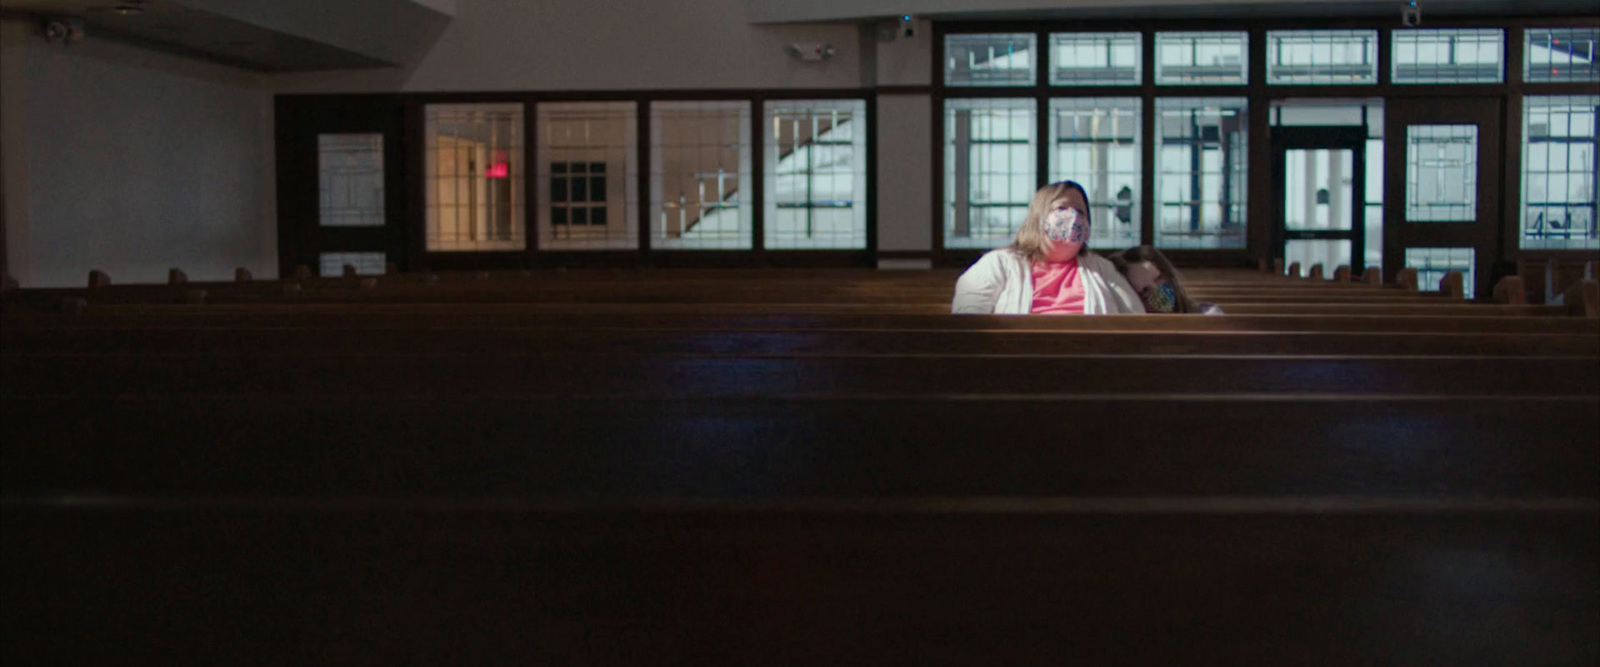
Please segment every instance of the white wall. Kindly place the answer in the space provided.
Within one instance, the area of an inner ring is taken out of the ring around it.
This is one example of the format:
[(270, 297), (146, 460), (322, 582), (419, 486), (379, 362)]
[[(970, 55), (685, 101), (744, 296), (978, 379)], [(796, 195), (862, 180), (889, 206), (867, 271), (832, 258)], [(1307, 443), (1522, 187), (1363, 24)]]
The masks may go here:
[(917, 36), (909, 38), (898, 37), (893, 41), (885, 43), (875, 42), (875, 56), (876, 84), (882, 86), (911, 85), (928, 85), (933, 83), (931, 71), (933, 33), (931, 21), (918, 20)]
[[(260, 75), (91, 38), (67, 48), (42, 43), (29, 23), (5, 21), (1, 127), (3, 136), (9, 270), (26, 286), (81, 285), (89, 269), (106, 269), (117, 283), (165, 281), (167, 268), (179, 265), (195, 280), (228, 279), (234, 266), (245, 266), (261, 277), (276, 276), (276, 222), (273, 162), (272, 94), (278, 93), (613, 90), (858, 88), (876, 79), (879, 85), (927, 84), (927, 44), (903, 40), (888, 44), (863, 43), (861, 26), (849, 23), (754, 26), (747, 23), (744, 0), (609, 0), (603, 3), (476, 0), (456, 4), (454, 20), (426, 55), (412, 67), (305, 74)], [(895, 215), (879, 221), (884, 241), (927, 234), (928, 222)], [(925, 157), (892, 150), (879, 155), (880, 177), (925, 167)], [(798, 62), (783, 50), (791, 42), (828, 42), (837, 53), (821, 63)], [(927, 241), (892, 242), (887, 248), (925, 248)], [(927, 207), (920, 194), (909, 204)]]
[(8, 268), (24, 287), (82, 286), (90, 269), (105, 269), (116, 283), (165, 282), (168, 268), (181, 267), (192, 280), (227, 280), (238, 265), (262, 277), (276, 276), (276, 226), (273, 188), (272, 97), (257, 75), (91, 38), (68, 47), (45, 44), (26, 22), (1, 21), (0, 122), (3, 132)]
[(877, 119), (879, 170), (877, 183), (878, 247), (879, 251), (929, 251), (932, 247), (932, 227), (935, 213), (930, 192), (935, 164), (943, 164), (942, 156), (931, 155), (932, 103), (928, 94), (879, 95), (877, 105)]
[[(286, 75), (276, 78), (273, 85), (286, 92), (598, 90), (741, 88), (853, 88), (861, 85), (858, 28), (852, 23), (769, 26), (747, 24), (744, 0), (630, 0), (530, 2), (523, 0), (475, 0), (457, 3), (454, 20), (424, 58), (411, 69)], [(800, 62), (785, 53), (783, 46), (795, 42), (829, 42), (837, 55), (820, 63)]]

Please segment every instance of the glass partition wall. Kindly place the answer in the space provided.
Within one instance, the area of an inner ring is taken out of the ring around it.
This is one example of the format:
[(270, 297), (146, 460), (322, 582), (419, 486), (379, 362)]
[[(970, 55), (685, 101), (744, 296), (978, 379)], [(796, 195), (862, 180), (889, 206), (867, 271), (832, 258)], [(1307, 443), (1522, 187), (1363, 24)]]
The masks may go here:
[[(1599, 18), (1441, 20), (1427, 27), (1399, 28), (1377, 18), (1312, 21), (1084, 21), (1059, 24), (936, 24), (938, 62), (945, 68), (934, 89), (943, 120), (936, 128), (943, 167), (937, 174), (945, 208), (934, 244), (948, 265), (964, 265), (976, 252), (1009, 244), (1033, 190), (1049, 181), (1076, 180), (1089, 191), (1095, 247), (1108, 250), (1145, 243), (1193, 260), (1243, 264), (1261, 257), (1293, 256), (1304, 264), (1376, 266), (1391, 274), (1403, 266), (1454, 267), (1481, 275), (1484, 261), (1502, 261), (1523, 252), (1600, 250), (1596, 219), (1600, 103)], [(1444, 110), (1453, 98), (1506, 108), (1504, 118), (1475, 121), (1417, 118), (1417, 101), (1434, 100)], [(1346, 145), (1289, 149), (1288, 159), (1274, 160), (1277, 130), (1314, 137), (1331, 127)], [(1408, 100), (1406, 120), (1396, 132), (1385, 133), (1385, 104), (1392, 100)], [(1285, 244), (1278, 230), (1286, 226), (1323, 235), (1350, 229), (1342, 240), (1310, 238)], [(1450, 238), (1451, 250), (1422, 243), (1428, 234)], [(1281, 194), (1297, 198), (1293, 207), (1273, 199)], [(1501, 149), (1500, 136), (1520, 143)]]
[[(1438, 20), (1410, 29), (1377, 19), (934, 23), (930, 85), (836, 89), (431, 93), (373, 96), (285, 96), (278, 122), (280, 162), (305, 165), (279, 186), (281, 271), (301, 264), (328, 272), (529, 266), (546, 263), (685, 261), (760, 265), (776, 260), (871, 265), (877, 255), (877, 179), (903, 177), (907, 137), (896, 137), (895, 154), (879, 166), (875, 130), (897, 119), (875, 117), (884, 95), (922, 96), (930, 102), (929, 183), (896, 183), (893, 192), (926, 191), (932, 207), (928, 256), (936, 265), (958, 266), (1011, 240), (1035, 189), (1048, 182), (1074, 179), (1088, 190), (1097, 250), (1150, 244), (1189, 261), (1236, 265), (1284, 255), (1397, 270), (1411, 262), (1471, 262), (1475, 276), (1502, 273), (1507, 259), (1590, 256), (1600, 248), (1600, 130), (1600, 18)], [(1338, 147), (1315, 145), (1274, 147), (1284, 132), (1317, 135), (1332, 127), (1350, 142)], [(1350, 231), (1349, 239), (1282, 237), (1288, 229), (1299, 235)]]

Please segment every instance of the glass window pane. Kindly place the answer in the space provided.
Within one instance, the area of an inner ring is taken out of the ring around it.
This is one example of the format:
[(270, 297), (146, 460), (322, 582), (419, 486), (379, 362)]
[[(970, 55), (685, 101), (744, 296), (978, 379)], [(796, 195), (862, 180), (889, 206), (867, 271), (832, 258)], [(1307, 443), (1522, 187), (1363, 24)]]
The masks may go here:
[(343, 266), (348, 265), (353, 267), (358, 275), (382, 275), (386, 273), (386, 254), (381, 252), (333, 252), (319, 254), (319, 275), (323, 277), (338, 277), (343, 275)]
[(656, 102), (651, 104), (651, 191), (650, 228), (652, 247), (664, 249), (749, 249), (753, 247), (751, 193), (753, 186), (750, 102), (741, 101), (692, 101), (688, 102)]
[(383, 148), (383, 134), (318, 134), (319, 222), (320, 226), (362, 227), (381, 226), (385, 224)]
[(1597, 162), (1600, 158), (1600, 138), (1597, 134), (1597, 119), (1600, 115), (1600, 96), (1529, 96), (1524, 99), (1521, 247), (1525, 249), (1600, 249), (1600, 232), (1597, 228), (1597, 211), (1600, 207), (1600, 194), (1596, 185)]
[[(1342, 103), (1337, 100), (1310, 100), (1299, 99), (1287, 101), (1274, 101), (1273, 126), (1361, 126), (1363, 122), (1363, 104), (1359, 102), (1353, 103)], [(1373, 103), (1380, 107), (1382, 103)]]
[(1524, 50), (1524, 80), (1532, 82), (1555, 82), (1600, 81), (1600, 63), (1596, 59), (1600, 54), (1600, 28), (1534, 28), (1526, 30)]
[(1073, 179), (1087, 190), (1091, 211), (1091, 245), (1101, 248), (1121, 248), (1139, 244), (1141, 227), (1140, 208), (1142, 174), (1140, 143), (1142, 101), (1138, 98), (1073, 98), (1050, 100), (1049, 182)]
[(1334, 268), (1351, 265), (1351, 241), (1346, 239), (1335, 240), (1285, 240), (1284, 259), (1285, 266), (1298, 262), (1302, 268), (1302, 277), (1308, 276), (1313, 265), (1322, 264), (1324, 268), (1324, 279), (1332, 280)]
[(1037, 186), (1036, 155), (1036, 107), (1033, 99), (953, 99), (946, 101), (945, 126), (944, 245), (948, 248), (996, 248), (1010, 243), (1025, 214)]
[(472, 251), (517, 250), (525, 248), (523, 213), (523, 108), (521, 104), (475, 104), (441, 105), (425, 105), (424, 203), (426, 214), (426, 246), (429, 251)]
[(1475, 258), (1473, 248), (1407, 248), (1405, 252), (1405, 268), (1418, 268), (1418, 287), (1420, 291), (1439, 291), (1439, 283), (1447, 271), (1458, 271), (1464, 274), (1464, 285), (1470, 299), (1474, 289), (1474, 270)]
[(1142, 34), (1135, 32), (1122, 33), (1060, 33), (1051, 35), (1050, 64), (1050, 85), (1057, 86), (1069, 85), (1077, 86), (1142, 85)]
[(570, 181), (571, 191), (571, 201), (575, 202), (584, 203), (589, 202), (588, 189), (588, 178), (575, 178)]
[(1407, 127), (1406, 221), (1411, 222), (1468, 222), (1476, 219), (1478, 129), (1476, 125), (1412, 125)]
[[(540, 250), (612, 250), (637, 248), (638, 192), (637, 107), (635, 102), (593, 102), (585, 103), (540, 103), (536, 108), (538, 133), (536, 199), (546, 204), (538, 207), (537, 224)], [(618, 179), (596, 176), (607, 172), (619, 174)], [(566, 202), (585, 202), (569, 207)]]
[(1241, 31), (1222, 32), (1161, 32), (1156, 34), (1156, 83), (1163, 85), (1242, 85), (1247, 82), (1248, 66), (1247, 48), (1248, 33)]
[(1377, 84), (1377, 47), (1378, 35), (1376, 30), (1316, 30), (1312, 31), (1268, 31), (1267, 36), (1267, 83), (1272, 84)]
[(1157, 193), (1155, 246), (1165, 248), (1193, 249), (1242, 248), (1245, 244), (1247, 188), (1248, 128), (1247, 100), (1243, 98), (1162, 98), (1156, 100), (1158, 141), (1156, 172)]
[(1035, 66), (1036, 58), (1035, 35), (1031, 33), (1012, 34), (954, 34), (945, 36), (945, 84), (952, 86), (1032, 86), (1036, 83)]
[(1503, 31), (1499, 29), (1444, 29), (1436, 30), (1409, 29), (1392, 31), (1392, 82), (1399, 84), (1497, 83), (1503, 82)]
[(863, 249), (867, 247), (866, 217), (869, 204), (866, 193), (868, 131), (865, 125), (865, 101), (857, 100), (766, 101), (763, 111), (767, 133), (764, 139), (764, 245), (771, 249)]
[(1294, 231), (1351, 230), (1354, 215), (1353, 188), (1353, 151), (1341, 149), (1294, 149), (1285, 151), (1284, 191), (1286, 196), (1284, 208), (1284, 224), (1286, 229)]

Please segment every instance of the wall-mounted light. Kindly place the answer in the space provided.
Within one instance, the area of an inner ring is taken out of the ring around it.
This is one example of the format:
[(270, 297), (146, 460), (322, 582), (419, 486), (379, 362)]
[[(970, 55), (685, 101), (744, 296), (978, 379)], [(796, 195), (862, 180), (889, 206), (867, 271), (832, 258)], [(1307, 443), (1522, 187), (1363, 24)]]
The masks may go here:
[(823, 60), (834, 55), (836, 51), (831, 44), (820, 42), (797, 42), (786, 45), (785, 49), (791, 56), (803, 61), (814, 62)]

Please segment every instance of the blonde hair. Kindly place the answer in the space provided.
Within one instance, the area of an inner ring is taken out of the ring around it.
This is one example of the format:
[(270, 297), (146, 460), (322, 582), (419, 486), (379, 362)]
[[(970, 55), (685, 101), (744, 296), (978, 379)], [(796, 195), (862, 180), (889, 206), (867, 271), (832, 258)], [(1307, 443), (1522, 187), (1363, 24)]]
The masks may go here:
[[(1010, 249), (1023, 257), (1030, 263), (1045, 261), (1052, 246), (1051, 242), (1043, 233), (1042, 222), (1052, 203), (1061, 198), (1070, 190), (1075, 190), (1083, 197), (1085, 204), (1085, 221), (1092, 224), (1088, 211), (1088, 194), (1081, 184), (1068, 180), (1049, 184), (1042, 187), (1035, 194), (1030, 204), (1023, 222)], [(1080, 251), (1080, 255), (1089, 248), (1086, 240)]]

